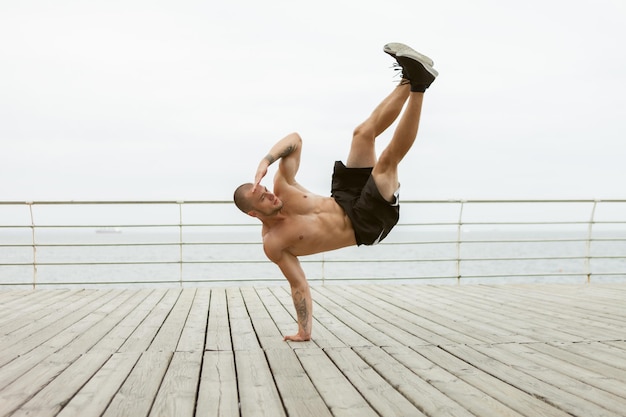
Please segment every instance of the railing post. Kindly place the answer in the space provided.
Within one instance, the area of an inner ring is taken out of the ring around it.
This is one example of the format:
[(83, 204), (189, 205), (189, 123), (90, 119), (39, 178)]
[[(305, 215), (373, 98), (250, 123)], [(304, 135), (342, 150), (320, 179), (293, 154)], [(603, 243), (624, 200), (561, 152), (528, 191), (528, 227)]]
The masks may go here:
[(181, 288), (183, 285), (183, 227), (182, 206), (185, 201), (177, 201), (178, 206), (179, 210), (179, 284)]
[(457, 285), (461, 285), (461, 242), (462, 238), (463, 212), (465, 200), (460, 200), (460, 209), (457, 227)]
[(33, 254), (33, 277), (32, 290), (36, 289), (37, 277), (37, 254), (35, 229), (35, 225), (33, 211), (33, 202), (25, 202), (29, 207), (30, 216), (31, 222), (31, 230)]
[(591, 268), (591, 247), (593, 228), (596, 207), (599, 200), (595, 200), (593, 203), (591, 214), (589, 221), (588, 228), (588, 232), (586, 244), (586, 267), (587, 283), (590, 283), (592, 273)]

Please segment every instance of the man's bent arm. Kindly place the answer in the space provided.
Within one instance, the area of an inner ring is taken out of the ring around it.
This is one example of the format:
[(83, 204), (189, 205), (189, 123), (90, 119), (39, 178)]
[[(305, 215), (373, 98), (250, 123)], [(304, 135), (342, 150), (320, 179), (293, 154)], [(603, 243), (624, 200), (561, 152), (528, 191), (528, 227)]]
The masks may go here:
[(266, 253), (269, 259), (279, 267), (291, 286), (292, 297), (296, 313), (298, 325), (298, 334), (285, 336), (283, 340), (300, 341), (305, 341), (310, 340), (312, 329), (312, 299), (309, 286), (304, 272), (297, 257), (286, 251), (280, 251), (280, 254), (272, 253), (266, 249)]
[(283, 138), (275, 144), (264, 158), (260, 162), (256, 173), (254, 186), (256, 187), (267, 173), (267, 169), (271, 164), (280, 159), (279, 173), (287, 182), (291, 184), (295, 183), (295, 176), (299, 168), (302, 144), (302, 138), (296, 133), (291, 133)]

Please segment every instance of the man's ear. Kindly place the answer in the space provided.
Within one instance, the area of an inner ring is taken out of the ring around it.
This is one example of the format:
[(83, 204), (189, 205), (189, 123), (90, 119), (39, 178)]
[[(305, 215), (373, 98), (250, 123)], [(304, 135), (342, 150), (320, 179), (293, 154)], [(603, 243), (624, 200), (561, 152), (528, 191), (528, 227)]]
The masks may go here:
[(247, 213), (247, 214), (252, 217), (258, 218), (258, 215), (256, 211), (252, 210)]

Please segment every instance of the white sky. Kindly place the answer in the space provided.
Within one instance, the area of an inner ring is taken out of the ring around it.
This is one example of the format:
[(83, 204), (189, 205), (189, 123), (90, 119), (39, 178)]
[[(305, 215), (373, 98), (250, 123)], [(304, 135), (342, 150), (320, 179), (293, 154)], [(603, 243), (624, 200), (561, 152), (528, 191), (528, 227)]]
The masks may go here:
[[(252, 180), (257, 164), (274, 142), (293, 130), (304, 137), (304, 153), (298, 180), (314, 192), (328, 195), (333, 160), (346, 158), (352, 131), (394, 86), (392, 59), (381, 51), (385, 42), (405, 42), (433, 58), (440, 75), (426, 95), (418, 141), (400, 167), (403, 199), (504, 198), (626, 198), (626, 52), (626, 3), (622, 0), (531, 0), (516, 3), (496, 0), (309, 1), (265, 0), (205, 1), (101, 0), (24, 0), (0, 2), (0, 200), (155, 200), (230, 199), (235, 185)], [(382, 147), (390, 137), (389, 130), (379, 139)]]

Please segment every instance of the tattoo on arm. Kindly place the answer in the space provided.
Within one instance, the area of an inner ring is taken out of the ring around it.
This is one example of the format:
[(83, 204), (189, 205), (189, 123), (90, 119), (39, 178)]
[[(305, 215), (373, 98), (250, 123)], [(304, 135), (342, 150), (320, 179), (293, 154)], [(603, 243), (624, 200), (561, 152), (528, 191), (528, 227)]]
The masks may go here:
[(308, 311), (305, 298), (299, 291), (295, 294), (300, 298), (298, 300), (294, 300), (298, 321), (301, 325), (303, 329), (308, 329)]
[(293, 145), (289, 145), (277, 156), (279, 157), (275, 157), (270, 153), (265, 156), (265, 158), (269, 163), (270, 165), (274, 163), (276, 160), (287, 156), (293, 152), (295, 148)]
[(288, 145), (279, 156), (279, 158), (281, 158), (287, 156), (293, 152), (294, 148), (294, 146), (292, 145)]

